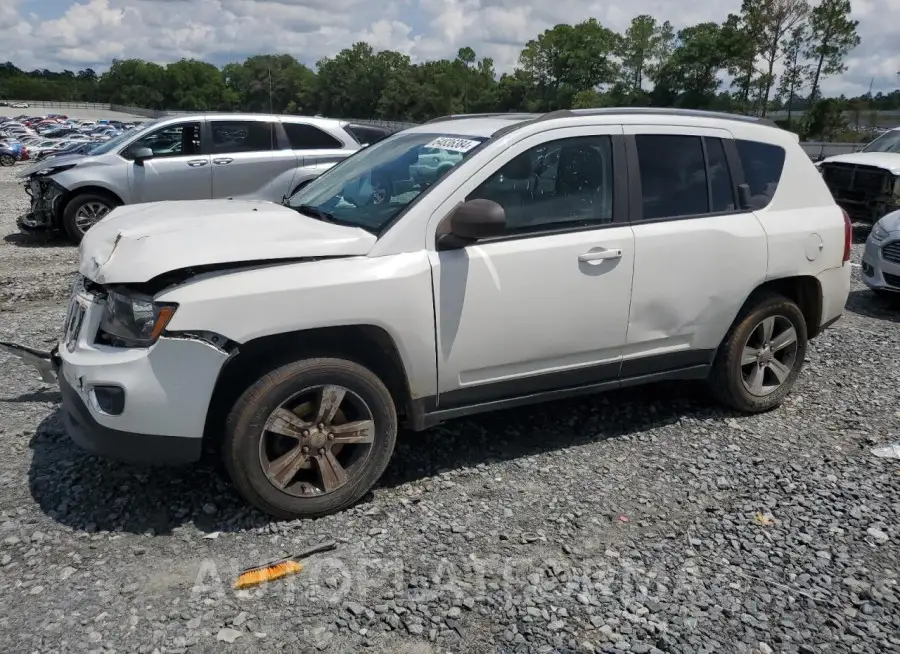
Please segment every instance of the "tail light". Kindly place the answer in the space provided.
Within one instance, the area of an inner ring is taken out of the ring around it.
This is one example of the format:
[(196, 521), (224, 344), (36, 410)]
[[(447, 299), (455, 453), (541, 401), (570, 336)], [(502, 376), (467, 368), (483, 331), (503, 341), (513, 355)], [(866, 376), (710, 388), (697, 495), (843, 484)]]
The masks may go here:
[(852, 242), (853, 232), (851, 219), (847, 211), (842, 208), (845, 225), (845, 240), (844, 245), (843, 264), (849, 261), (851, 257)]

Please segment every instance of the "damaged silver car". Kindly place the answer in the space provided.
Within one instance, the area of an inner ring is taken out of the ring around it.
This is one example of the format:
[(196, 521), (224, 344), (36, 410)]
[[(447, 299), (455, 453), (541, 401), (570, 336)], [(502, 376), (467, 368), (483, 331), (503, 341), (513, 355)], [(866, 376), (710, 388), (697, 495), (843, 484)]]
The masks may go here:
[(108, 141), (86, 155), (62, 156), (30, 166), (19, 174), (31, 199), (30, 211), (17, 220), (22, 231), (62, 230), (77, 243), (88, 229), (117, 206), (148, 202), (229, 198), (280, 201), (372, 140), (372, 126), (360, 126), (336, 119), (254, 114), (214, 114), (171, 117), (149, 122)]
[(816, 164), (838, 204), (845, 209), (853, 220), (873, 224), (886, 215), (900, 209), (900, 126), (884, 134), (870, 143), (859, 152), (829, 157)]

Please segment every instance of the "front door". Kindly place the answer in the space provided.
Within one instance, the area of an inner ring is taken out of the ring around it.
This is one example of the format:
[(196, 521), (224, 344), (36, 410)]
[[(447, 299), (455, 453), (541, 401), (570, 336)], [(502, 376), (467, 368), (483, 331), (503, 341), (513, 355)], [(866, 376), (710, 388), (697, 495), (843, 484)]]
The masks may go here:
[(508, 234), (463, 249), (431, 252), (437, 318), (439, 409), (481, 403), (555, 389), (614, 381), (618, 377), (628, 318), (634, 254), (632, 230), (625, 222), (625, 199), (614, 194), (617, 177), (624, 174), (623, 148), (620, 126), (566, 128), (525, 138), (463, 185), (432, 218), (432, 230), (457, 202), (478, 198), (493, 199), (506, 210)]
[[(211, 198), (212, 178), (210, 156), (201, 154), (201, 121), (187, 121), (182, 123), (171, 124), (150, 132), (131, 144), (122, 154), (129, 162), (128, 183), (132, 202), (137, 203), (174, 200), (196, 200)], [(137, 148), (148, 148), (154, 152), (154, 157), (139, 164), (132, 160), (129, 153)]]

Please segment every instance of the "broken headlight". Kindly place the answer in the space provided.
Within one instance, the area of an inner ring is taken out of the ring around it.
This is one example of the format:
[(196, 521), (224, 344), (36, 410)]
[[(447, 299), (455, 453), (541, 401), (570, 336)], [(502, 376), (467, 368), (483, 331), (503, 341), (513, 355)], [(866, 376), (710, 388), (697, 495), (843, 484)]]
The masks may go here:
[(100, 339), (107, 344), (122, 347), (149, 347), (157, 340), (174, 315), (177, 305), (169, 303), (159, 303), (148, 297), (134, 296), (112, 291), (108, 291), (106, 299), (106, 308), (100, 324)]
[(56, 174), (73, 168), (76, 164), (64, 164), (55, 166), (51, 163), (46, 166), (29, 174), (33, 177), (42, 177)]

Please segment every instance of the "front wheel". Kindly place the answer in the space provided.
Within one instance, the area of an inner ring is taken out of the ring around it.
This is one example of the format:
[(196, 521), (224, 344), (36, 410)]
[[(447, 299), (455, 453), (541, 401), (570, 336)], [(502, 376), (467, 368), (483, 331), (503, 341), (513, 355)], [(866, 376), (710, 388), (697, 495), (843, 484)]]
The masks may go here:
[(767, 411), (780, 405), (795, 383), (804, 362), (807, 348), (807, 326), (803, 315), (796, 303), (780, 295), (766, 295), (745, 308), (720, 346), (710, 379), (712, 393), (723, 403), (742, 412), (755, 413)]
[(69, 238), (76, 243), (80, 243), (86, 231), (109, 213), (117, 204), (111, 197), (102, 194), (89, 192), (76, 195), (66, 206), (63, 213), (62, 225)]
[(381, 380), (368, 369), (352, 361), (332, 358), (316, 358), (290, 363), (262, 377), (242, 394), (227, 418), (223, 451), (226, 468), (239, 493), (249, 502), (267, 514), (286, 519), (319, 517), (345, 509), (357, 501), (375, 485), (387, 466), (395, 445), (397, 430), (396, 410), (391, 395)]
[(0, 166), (7, 167), (15, 166), (16, 160), (14, 156), (6, 154), (2, 154), (4, 155), (0, 155)]

